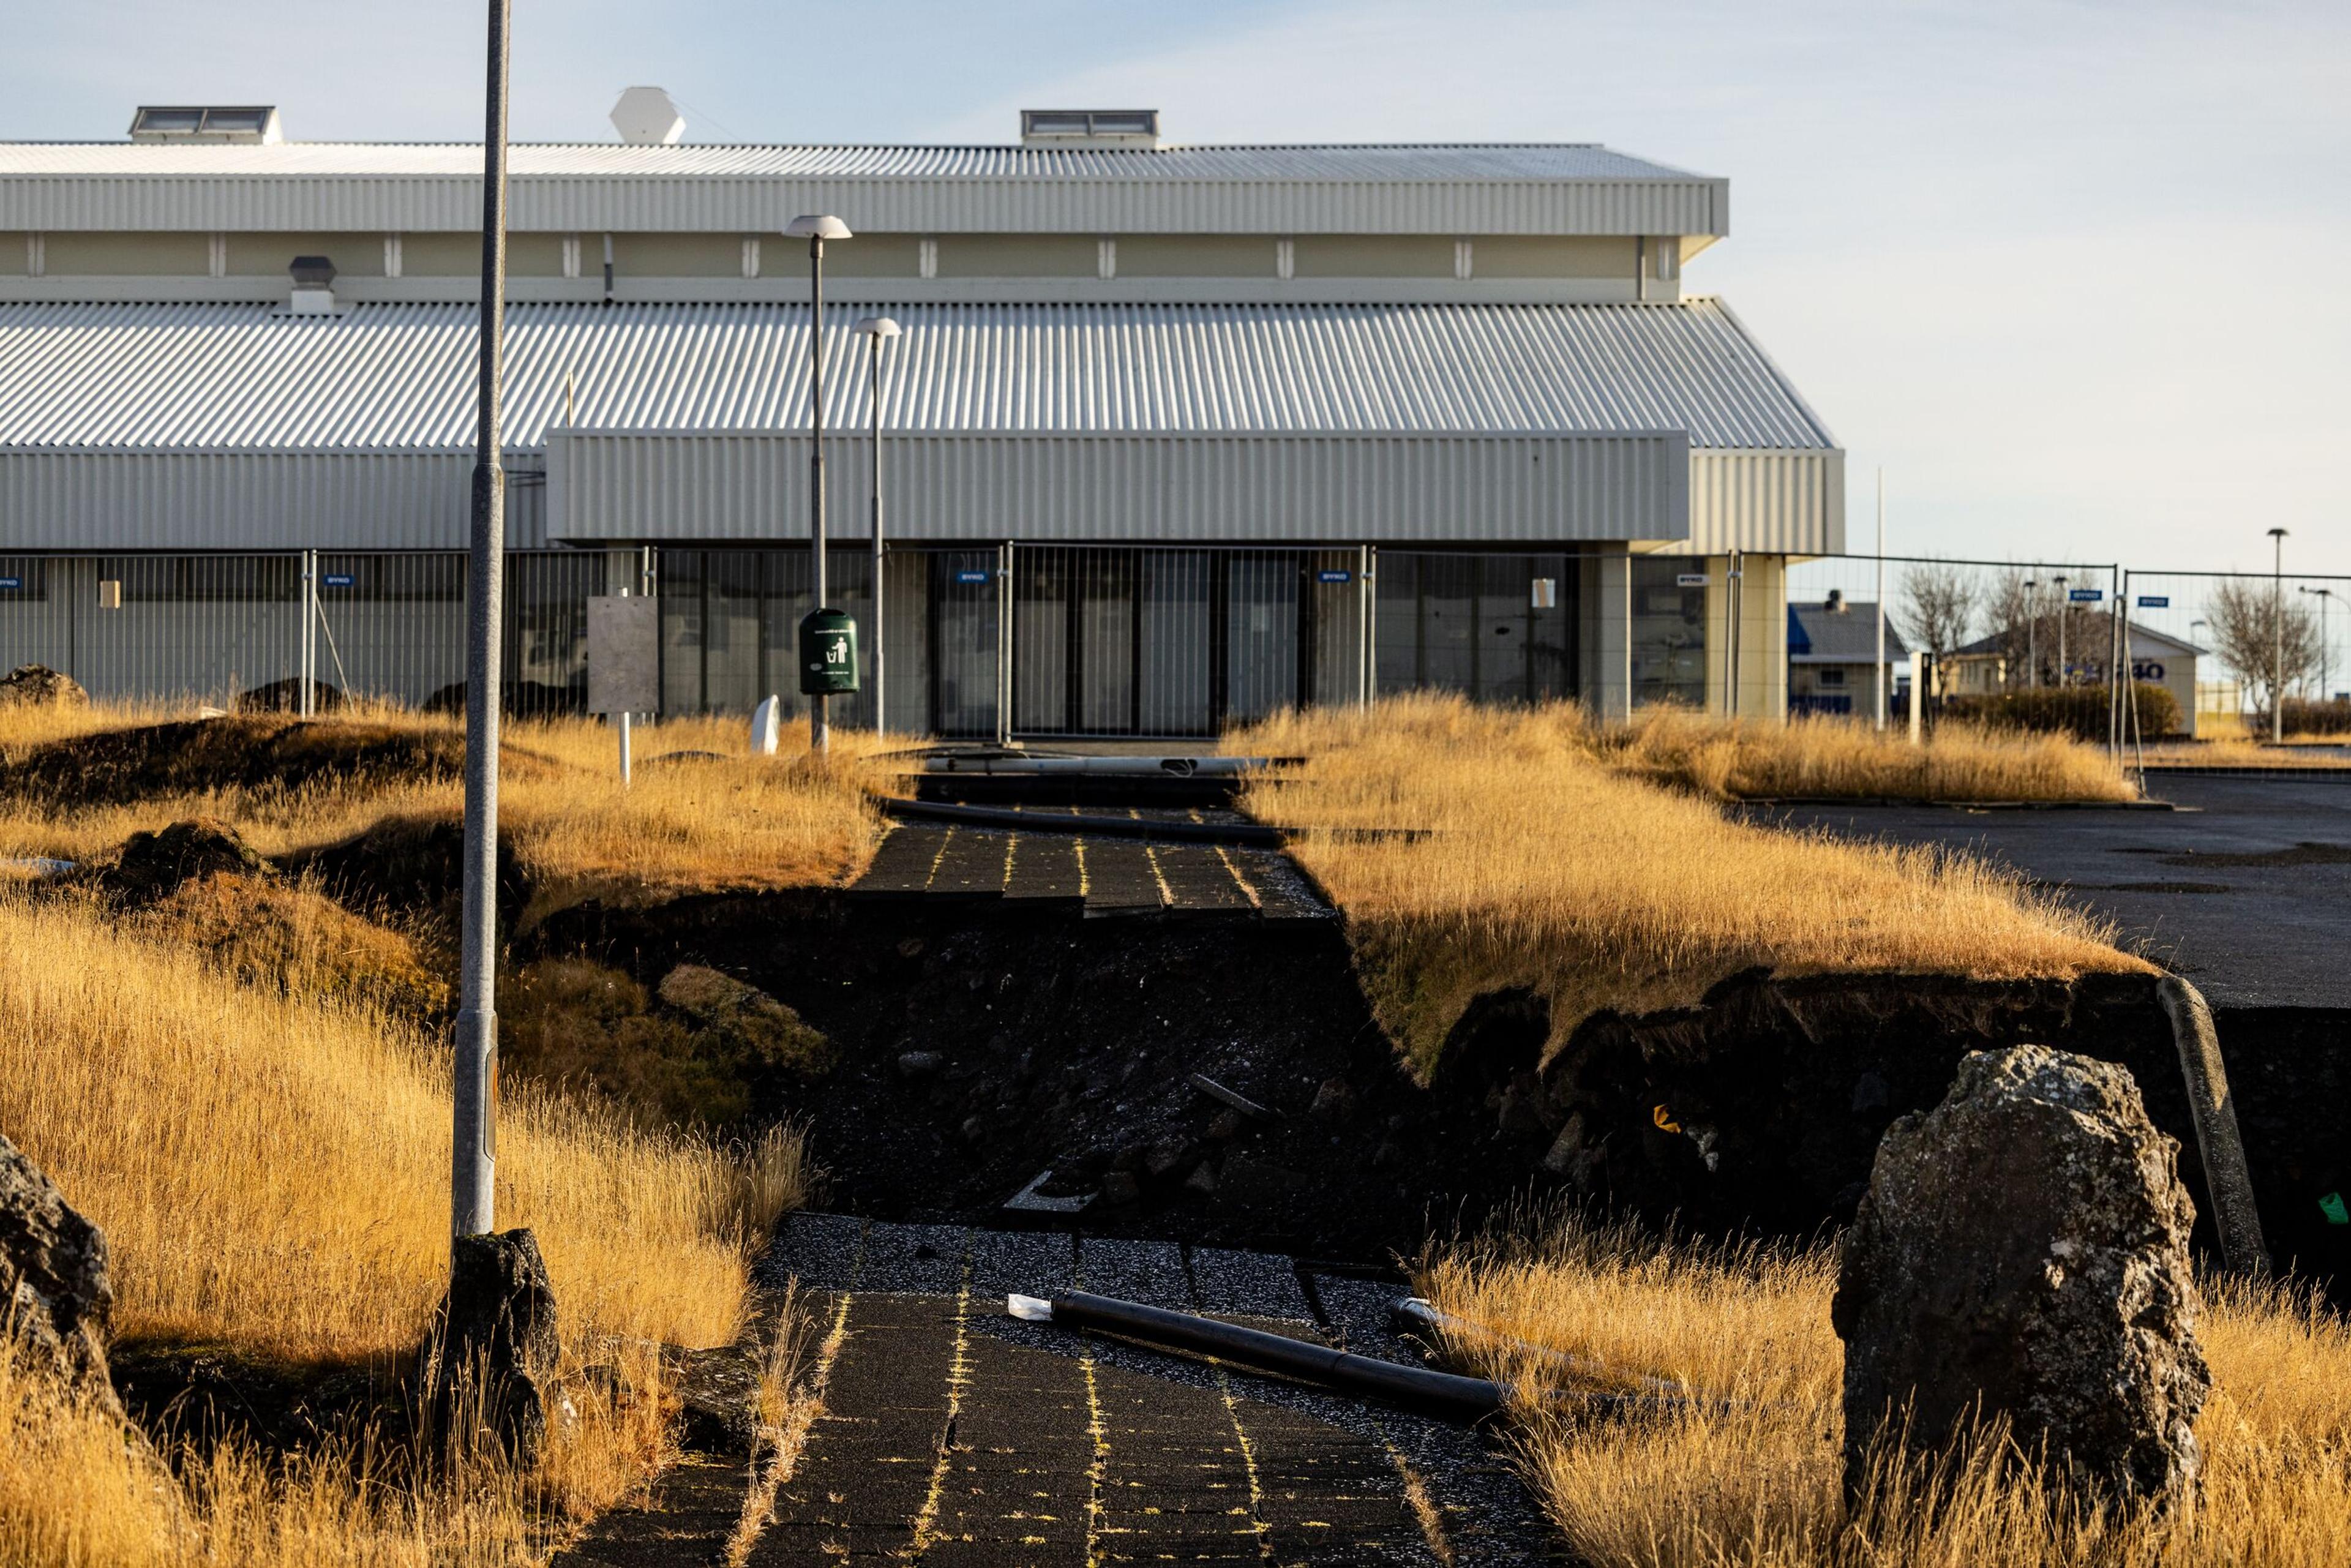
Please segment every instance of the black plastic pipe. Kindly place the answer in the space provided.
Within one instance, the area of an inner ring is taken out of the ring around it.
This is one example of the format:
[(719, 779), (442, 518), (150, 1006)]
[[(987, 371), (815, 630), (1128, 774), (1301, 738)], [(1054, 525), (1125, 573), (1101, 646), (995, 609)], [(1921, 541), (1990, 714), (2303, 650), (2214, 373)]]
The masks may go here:
[(1374, 1398), (1462, 1421), (1477, 1422), (1496, 1414), (1504, 1402), (1505, 1389), (1492, 1381), (1395, 1364), (1203, 1317), (1081, 1292), (1069, 1292), (1050, 1297), (1052, 1321), (1069, 1327), (1090, 1328), (1214, 1357), (1221, 1361), (1282, 1375), (1345, 1393)]

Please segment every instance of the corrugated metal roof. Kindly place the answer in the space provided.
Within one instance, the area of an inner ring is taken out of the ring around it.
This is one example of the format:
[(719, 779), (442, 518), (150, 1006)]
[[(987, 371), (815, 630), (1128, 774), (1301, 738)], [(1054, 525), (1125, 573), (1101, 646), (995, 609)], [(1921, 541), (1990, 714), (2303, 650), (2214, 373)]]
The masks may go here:
[[(1098, 179), (1162, 181), (1489, 181), (1698, 180), (1703, 177), (1591, 144), (1179, 145), (1153, 149), (1002, 146), (644, 145), (591, 144), (516, 144), (509, 152), (510, 178), (596, 176), (766, 176), (789, 179), (844, 178)], [(0, 142), (0, 174), (120, 175), (479, 175), (483, 158), (480, 144), (298, 142), (182, 146), (121, 142), (68, 143)]]
[[(1670, 305), (857, 305), (828, 312), (828, 421), (862, 425), (868, 417), (863, 344), (847, 331), (855, 316), (887, 311), (905, 329), (886, 363), (883, 423), (888, 429), (935, 433), (1573, 433), (1685, 430), (1694, 448), (1830, 450), (1835, 444), (1724, 306), (1701, 298)], [(475, 310), (465, 304), (360, 304), (332, 319), (285, 317), (260, 304), (0, 305), (0, 448), (458, 450), (471, 444)], [(575, 426), (598, 429), (796, 430), (807, 423), (807, 308), (797, 305), (517, 305), (508, 308), (507, 434), (511, 448), (536, 449), (562, 414), (566, 377), (576, 384)]]

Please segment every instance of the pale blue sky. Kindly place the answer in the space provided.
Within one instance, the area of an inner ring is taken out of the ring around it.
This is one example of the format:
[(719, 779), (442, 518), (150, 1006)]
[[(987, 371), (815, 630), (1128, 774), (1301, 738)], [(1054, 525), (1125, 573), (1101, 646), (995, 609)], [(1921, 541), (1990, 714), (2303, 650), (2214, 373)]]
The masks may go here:
[[(658, 82), (690, 107), (690, 140), (1006, 141), (1022, 105), (1151, 105), (1178, 140), (1588, 140), (1731, 179), (1732, 235), (1690, 266), (1688, 287), (1725, 294), (1812, 400), (1851, 454), (1853, 541), (1867, 548), (1871, 470), (1887, 467), (1893, 549), (1933, 553), (2053, 553), (2159, 566), (2267, 567), (2267, 527), (2291, 528), (2289, 567), (2351, 572), (2344, 387), (2351, 340), (2351, 7), (2339, 3), (2107, 4), (2095, 0), (1583, 4), (1123, 3), (631, 4), (516, 0), (515, 107), (518, 139), (611, 139), (604, 115), (622, 85)], [(136, 101), (274, 101), (295, 138), (465, 139), (478, 135), (480, 6), (441, 0), (365, 5), (175, 0), (40, 9), (18, 2), (0, 68), (0, 137), (120, 138)]]

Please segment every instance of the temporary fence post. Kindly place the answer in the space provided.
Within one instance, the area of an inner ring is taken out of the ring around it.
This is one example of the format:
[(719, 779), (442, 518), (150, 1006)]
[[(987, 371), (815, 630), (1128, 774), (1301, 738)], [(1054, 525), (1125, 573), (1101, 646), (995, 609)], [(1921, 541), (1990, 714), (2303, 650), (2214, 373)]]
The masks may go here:
[(1357, 694), (1359, 706), (1370, 706), (1375, 695), (1376, 658), (1375, 629), (1376, 600), (1373, 581), (1375, 554), (1372, 546), (1364, 545), (1358, 548), (1359, 647), (1358, 652)]
[(1881, 732), (1886, 727), (1888, 714), (1886, 648), (1885, 505), (1885, 477), (1882, 465), (1876, 471), (1876, 539), (1875, 629), (1876, 646), (1873, 675), (1875, 727)]
[(1728, 713), (1735, 718), (1741, 711), (1741, 682), (1743, 675), (1743, 591), (1744, 581), (1743, 551), (1733, 548), (1729, 554), (1727, 571), (1728, 622), (1729, 643), (1726, 652), (1726, 674), (1729, 692)]
[(1013, 672), (1013, 588), (1014, 544), (1007, 540), (999, 546), (997, 575), (998, 616), (997, 691), (997, 738), (999, 746), (1009, 746), (1012, 723)]
[(2118, 765), (2121, 758), (2124, 702), (2132, 695), (2126, 678), (2128, 657), (2127, 605), (2127, 575), (2118, 564), (2110, 569), (2110, 581), (2116, 597), (2110, 618), (2109, 695), (2109, 753)]
[(301, 560), (301, 634), (298, 644), (301, 665), (299, 708), (303, 717), (314, 716), (317, 710), (315, 695), (318, 605), (317, 591), (318, 551), (306, 549)]

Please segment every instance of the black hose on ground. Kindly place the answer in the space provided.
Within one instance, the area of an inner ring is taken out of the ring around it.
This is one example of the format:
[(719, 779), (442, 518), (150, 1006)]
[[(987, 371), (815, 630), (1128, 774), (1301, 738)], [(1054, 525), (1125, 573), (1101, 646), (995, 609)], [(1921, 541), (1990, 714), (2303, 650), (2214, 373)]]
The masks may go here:
[(1069, 1328), (1091, 1328), (1157, 1345), (1186, 1350), (1235, 1364), (1289, 1376), (1341, 1392), (1373, 1398), (1457, 1420), (1476, 1423), (1501, 1408), (1506, 1391), (1496, 1382), (1395, 1364), (1211, 1319), (1084, 1292), (1066, 1292), (1048, 1300), (1015, 1296), (1008, 1303), (1015, 1317), (1050, 1321)]

